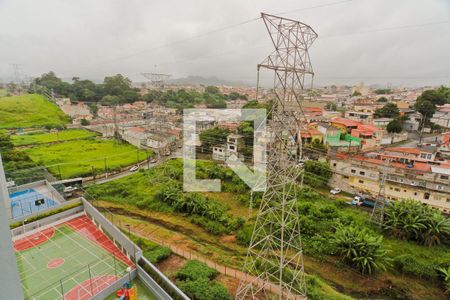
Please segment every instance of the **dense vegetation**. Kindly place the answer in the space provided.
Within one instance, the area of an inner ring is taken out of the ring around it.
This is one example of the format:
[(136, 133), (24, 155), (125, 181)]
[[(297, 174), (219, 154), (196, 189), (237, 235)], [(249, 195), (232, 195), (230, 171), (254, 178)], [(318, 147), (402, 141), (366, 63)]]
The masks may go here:
[(391, 235), (399, 239), (406, 240), (410, 240), (430, 247), (441, 244), (448, 241), (450, 237), (450, 220), (442, 215), (442, 213), (435, 209), (427, 205), (423, 205), (417, 201), (411, 200), (401, 201), (391, 203), (386, 210), (385, 216), (384, 229)]
[(10, 129), (17, 128), (42, 127), (46, 126), (53, 127), (61, 127), (71, 121), (70, 118), (63, 113), (57, 106), (49, 101), (41, 95), (29, 94), (24, 94), (26, 95), (6, 97), (2, 98), (0, 102), (0, 128)]
[[(69, 98), (73, 101), (80, 101), (97, 102), (106, 105), (125, 103), (131, 103), (140, 100), (162, 104), (168, 107), (180, 109), (193, 107), (197, 104), (203, 104), (210, 108), (226, 108), (226, 100), (247, 99), (247, 96), (234, 92), (227, 95), (220, 93), (218, 88), (213, 86), (206, 87), (205, 92), (189, 91), (182, 89), (177, 91), (173, 90), (163, 91), (151, 90), (141, 98), (138, 88), (134, 88), (130, 79), (120, 74), (105, 77), (103, 83), (98, 84), (88, 80), (81, 80), (77, 77), (72, 78), (72, 83), (66, 82), (57, 77), (54, 72), (49, 72), (35, 79), (31, 91), (38, 93), (48, 93), (52, 90), (56, 95)], [(95, 115), (96, 109), (96, 105), (91, 105), (91, 110)]]
[(226, 288), (221, 284), (214, 280), (219, 273), (215, 270), (200, 262), (195, 260), (188, 261), (176, 274), (177, 283), (184, 292), (193, 300), (226, 300), (231, 299), (231, 296)]
[(193, 108), (195, 105), (202, 104), (209, 108), (226, 108), (227, 104), (226, 103), (227, 100), (243, 99), (247, 99), (247, 95), (241, 95), (237, 93), (231, 93), (227, 95), (221, 94), (216, 86), (208, 86), (203, 93), (195, 91), (187, 91), (183, 89), (177, 90), (160, 91), (156, 90), (150, 90), (149, 93), (144, 96), (144, 101), (156, 103), (169, 107), (179, 109), (188, 108)]
[[(192, 223), (200, 226), (212, 234), (219, 235), (232, 232), (242, 227), (244, 219), (232, 215), (228, 213), (230, 208), (227, 204), (213, 201), (206, 196), (200, 193), (184, 193), (182, 189), (182, 162), (179, 160), (170, 160), (165, 166), (156, 167), (146, 172), (150, 173), (141, 172), (132, 177), (127, 177), (113, 182), (95, 186), (90, 186), (88, 191), (94, 198), (118, 202), (122, 202), (125, 197), (127, 202), (135, 205), (140, 208), (155, 211), (169, 211), (179, 213), (187, 216)], [(223, 180), (223, 190), (231, 192), (244, 192), (248, 189), (245, 184), (230, 170), (206, 161), (197, 161), (197, 178), (202, 179), (209, 177), (219, 178)], [(149, 176), (158, 180), (152, 183), (148, 181)], [(133, 191), (129, 189), (131, 183), (134, 187)]]
[(418, 111), (425, 116), (426, 121), (428, 124), (430, 119), (436, 110), (436, 106), (445, 104), (450, 102), (450, 88), (442, 86), (437, 89), (424, 91), (421, 96), (418, 97), (415, 103), (414, 108)]
[(400, 112), (396, 104), (391, 102), (387, 102), (383, 107), (378, 109), (375, 111), (375, 115), (376, 117), (391, 118), (395, 118), (399, 117), (400, 113)]
[(89, 80), (81, 80), (77, 77), (72, 78), (72, 83), (66, 82), (57, 77), (53, 71), (42, 75), (34, 80), (31, 90), (32, 92), (41, 93), (47, 93), (51, 91), (57, 95), (63, 97), (68, 97), (73, 101), (85, 101), (100, 102), (104, 104), (131, 103), (137, 101), (139, 97), (138, 90), (132, 87), (132, 83), (130, 79), (119, 74), (105, 77), (102, 84), (97, 84)]
[[(392, 298), (407, 298), (416, 299), (417, 295), (429, 299), (442, 299), (445, 276), (442, 271), (450, 265), (450, 252), (445, 238), (441, 240), (441, 244), (430, 247), (423, 246), (421, 242), (399, 239), (388, 230), (382, 232), (370, 223), (368, 214), (360, 209), (346, 205), (346, 200), (332, 199), (323, 195), (311, 188), (306, 187), (299, 190), (298, 199), (299, 220), (301, 224), (303, 246), (308, 277), (308, 294), (310, 299), (350, 299), (338, 293), (314, 274), (333, 282), (348, 294), (354, 294), (359, 298), (368, 296), (365, 292), (373, 293), (374, 297), (386, 295)], [(188, 221), (201, 216), (191, 212), (198, 212), (200, 207), (206, 207), (206, 202), (215, 203), (205, 210), (225, 212), (224, 216), (241, 217), (246, 221), (241, 227), (231, 231), (235, 235), (237, 243), (245, 247), (250, 241), (255, 219), (248, 215), (249, 195), (248, 189), (228, 174), (229, 170), (218, 166), (210, 162), (198, 161), (199, 168), (196, 178), (222, 178), (224, 194), (220, 203), (214, 195), (219, 193), (185, 193), (181, 195), (177, 186), (182, 175), (182, 163), (177, 160), (172, 160), (161, 166), (117, 180), (114, 184), (110, 183), (89, 187), (89, 192), (93, 192), (98, 199), (119, 203), (139, 205), (139, 211), (158, 212), (162, 212), (164, 222), (173, 222), (170, 214), (174, 215), (173, 220), (180, 220), (182, 216)], [(203, 231), (198, 231), (194, 238), (201, 245), (216, 240), (220, 240), (222, 236), (200, 224), (212, 237), (206, 243)], [(315, 162), (307, 168), (311, 171), (326, 177), (328, 172), (324, 164)], [(243, 202), (237, 207), (230, 207), (230, 203), (236, 204), (231, 198), (230, 191)], [(370, 287), (354, 284), (369, 275)], [(231, 252), (219, 252), (233, 258), (240, 252), (230, 250), (228, 245), (224, 248)], [(262, 193), (254, 193), (253, 201), (257, 202)], [(207, 256), (214, 252), (214, 247), (207, 247)], [(211, 212), (205, 212), (203, 217), (207, 221)], [(389, 290), (380, 290), (380, 286), (390, 286)], [(160, 196), (168, 196), (171, 200), (164, 201)]]
[(332, 170), (327, 162), (323, 162), (311, 160), (305, 161), (304, 172), (304, 176), (303, 180), (306, 185), (317, 188), (325, 186), (329, 183), (328, 182), (332, 175)]
[(42, 179), (44, 175), (43, 171), (38, 166), (25, 152), (18, 150), (14, 149), (14, 145), (11, 139), (11, 135), (6, 131), (0, 131), (0, 152), (3, 162), (7, 180), (13, 180), (17, 184), (21, 184)]

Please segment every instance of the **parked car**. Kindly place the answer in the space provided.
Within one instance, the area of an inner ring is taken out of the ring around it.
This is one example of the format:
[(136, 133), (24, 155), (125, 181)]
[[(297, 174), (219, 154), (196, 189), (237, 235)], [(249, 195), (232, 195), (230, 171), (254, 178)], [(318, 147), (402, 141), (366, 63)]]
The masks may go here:
[(334, 189), (330, 190), (330, 193), (334, 195), (339, 194), (341, 191), (341, 189), (337, 188), (332, 188)]
[(139, 168), (139, 166), (137, 165), (134, 166), (129, 169), (130, 172), (134, 172), (138, 170)]

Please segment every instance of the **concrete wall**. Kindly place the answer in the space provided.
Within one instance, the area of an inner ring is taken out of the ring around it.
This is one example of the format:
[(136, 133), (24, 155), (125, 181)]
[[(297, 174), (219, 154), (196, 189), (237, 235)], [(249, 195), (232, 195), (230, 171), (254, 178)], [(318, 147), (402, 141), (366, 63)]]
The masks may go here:
[(0, 277), (0, 285), (1, 297), (2, 299), (17, 300), (23, 300), (24, 298), (23, 292), (18, 270), (16, 257), (13, 248), (10, 229), (9, 227), (8, 216), (9, 198), (2, 161), (0, 155), (0, 264), (1, 268)]
[(112, 237), (113, 241), (116, 245), (119, 244), (122, 249), (121, 250), (129, 257), (133, 257), (136, 262), (142, 257), (142, 250), (138, 247), (132, 242), (114, 225), (86, 200), (82, 198), (84, 209), (86, 213), (89, 217), (95, 221), (100, 230), (108, 233)]

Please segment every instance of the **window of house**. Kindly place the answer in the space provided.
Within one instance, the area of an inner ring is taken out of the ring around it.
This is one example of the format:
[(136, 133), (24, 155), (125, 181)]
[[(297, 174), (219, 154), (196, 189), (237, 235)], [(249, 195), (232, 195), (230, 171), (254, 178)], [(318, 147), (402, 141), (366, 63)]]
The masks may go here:
[(438, 185), (436, 186), (438, 190), (444, 190), (444, 187), (440, 185)]
[(430, 198), (430, 193), (426, 192), (425, 194), (424, 192), (424, 199), (427, 200)]
[(231, 145), (228, 147), (232, 150), (235, 150), (235, 146)]
[(404, 192), (406, 193), (407, 191), (405, 188)]
[(421, 153), (420, 155), (420, 159), (421, 158), (425, 159), (426, 158), (426, 154), (425, 153)]
[(416, 197), (418, 193), (416, 192), (414, 192), (414, 194)]
[(365, 172), (364, 171), (360, 171), (360, 175), (365, 175)]
[(449, 176), (447, 175), (441, 175), (440, 178), (446, 180), (450, 179), (449, 178)]
[(388, 188), (391, 190), (393, 190), (393, 188), (391, 187)]
[(342, 176), (346, 179), (350, 178), (347, 176), (346, 176)]
[(335, 168), (337, 164), (335, 163), (333, 163), (333, 165)]
[(365, 182), (362, 180), (357, 181), (362, 184)]
[(447, 198), (446, 202), (450, 202), (450, 198)]
[(393, 189), (398, 192), (400, 192), (400, 189), (398, 188)]
[(403, 177), (402, 179), (401, 177), (400, 182), (403, 183), (404, 181)]
[(353, 169), (352, 168), (351, 173), (356, 173), (356, 170)]
[(431, 159), (432, 158), (432, 154), (428, 154), (427, 157), (427, 159)]

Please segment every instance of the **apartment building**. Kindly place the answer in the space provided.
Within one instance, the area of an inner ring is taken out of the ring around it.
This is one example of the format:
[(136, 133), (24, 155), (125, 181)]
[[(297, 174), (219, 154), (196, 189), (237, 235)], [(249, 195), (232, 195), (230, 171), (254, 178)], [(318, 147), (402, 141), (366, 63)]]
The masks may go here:
[(450, 161), (436, 158), (427, 148), (423, 150), (410, 148), (392, 148), (382, 152), (373, 152), (362, 155), (351, 156), (344, 154), (338, 154), (330, 159), (330, 165), (334, 173), (330, 184), (350, 193), (364, 193), (376, 197), (379, 192), (383, 174), (388, 173), (385, 182), (387, 200), (413, 199), (437, 208), (446, 213), (450, 213)]

